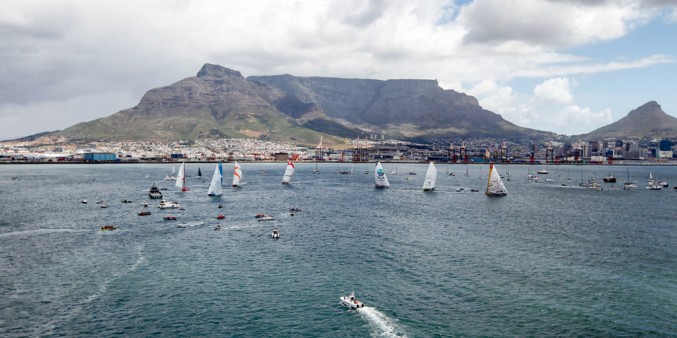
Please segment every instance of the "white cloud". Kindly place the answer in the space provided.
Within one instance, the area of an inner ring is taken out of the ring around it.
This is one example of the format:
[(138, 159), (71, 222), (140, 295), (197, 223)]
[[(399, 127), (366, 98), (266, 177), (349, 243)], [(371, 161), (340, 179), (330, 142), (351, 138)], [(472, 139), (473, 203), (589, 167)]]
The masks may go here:
[[(185, 1), (125, 0), (111, 2), (80, 0), (43, 1), (37, 0), (11, 0), (4, 3), (0, 18), (0, 100), (4, 126), (18, 114), (30, 115), (43, 108), (61, 117), (63, 121), (85, 121), (92, 118), (93, 107), (97, 108), (96, 117), (112, 114), (123, 105), (136, 104), (146, 90), (172, 83), (196, 73), (204, 62), (215, 63), (241, 71), (244, 76), (287, 73), (302, 76), (328, 76), (383, 79), (400, 78), (433, 78), (451, 89), (471, 88), (484, 107), (502, 114), (512, 122), (537, 121), (538, 110), (532, 109), (531, 93), (516, 93), (508, 83), (516, 78), (565, 79), (582, 74), (590, 75), (627, 69), (638, 69), (675, 61), (669, 53), (620, 58), (613, 55), (603, 59), (584, 58), (565, 49), (621, 38), (630, 31), (665, 13), (669, 3), (625, 1), (476, 0), (460, 7), (447, 0), (375, 0), (283, 1), (219, 0)], [(551, 88), (552, 100), (569, 105), (576, 101), (565, 96), (566, 88)], [(28, 133), (44, 131), (37, 123)], [(82, 97), (99, 97), (99, 105)]]
[(570, 80), (567, 78), (552, 78), (554, 79), (549, 79), (538, 85), (534, 89), (534, 99), (547, 104), (568, 104), (572, 102), (573, 98), (572, 94), (570, 93), (571, 87)]

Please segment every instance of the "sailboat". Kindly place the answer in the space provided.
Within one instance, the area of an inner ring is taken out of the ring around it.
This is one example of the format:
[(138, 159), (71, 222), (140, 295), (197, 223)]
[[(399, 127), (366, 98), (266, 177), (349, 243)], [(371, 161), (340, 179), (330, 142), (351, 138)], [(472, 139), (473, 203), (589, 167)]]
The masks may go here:
[(322, 141), (323, 137), (321, 136), (320, 142), (316, 148), (317, 155), (315, 159), (315, 168), (313, 171), (314, 174), (318, 174), (320, 173), (317, 162), (318, 162), (322, 152)]
[(235, 161), (234, 166), (234, 171), (233, 178), (232, 187), (238, 187), (243, 175), (242, 171), (237, 161)]
[(200, 179), (202, 179), (202, 175), (201, 170), (202, 169), (198, 168), (197, 178)]
[(663, 187), (659, 184), (657, 182), (654, 178), (652, 172), (650, 172), (649, 179), (647, 183), (647, 187), (645, 188), (652, 190), (661, 190), (662, 188)]
[(488, 182), (485, 194), (489, 196), (503, 196), (507, 195), (507, 190), (498, 172), (492, 162), (489, 169)]
[(389, 172), (389, 174), (394, 175), (398, 174), (397, 173), (397, 166), (395, 165), (394, 169)]
[(378, 188), (388, 188), (390, 185), (380, 162), (379, 160), (376, 165), (374, 173), (375, 177), (375, 187)]
[(288, 163), (282, 180), (282, 184), (289, 184), (290, 181), (292, 176), (294, 173), (295, 168), (291, 160), (288, 160)]
[(208, 190), (208, 196), (222, 196), (222, 166), (221, 162), (218, 162), (215, 167), (215, 169)]
[(178, 176), (176, 177), (176, 181), (175, 185), (177, 188), (181, 188), (182, 189), (180, 190), (184, 192), (189, 190), (190, 189), (186, 186), (185, 167), (185, 162), (183, 162), (180, 167), (178, 172)]
[(174, 164), (172, 167), (172, 171), (171, 175), (166, 175), (164, 179), (166, 181), (172, 181), (176, 179), (175, 174), (176, 172)]
[(625, 190), (629, 190), (633, 188), (637, 188), (637, 184), (635, 183), (630, 181), (629, 176), (629, 168), (626, 167), (626, 173), (627, 179), (626, 177), (626, 182), (624, 182), (624, 185), (623, 189)]
[(437, 171), (434, 162), (430, 162), (423, 185), (423, 191), (434, 191), (435, 189), (436, 182), (437, 178)]

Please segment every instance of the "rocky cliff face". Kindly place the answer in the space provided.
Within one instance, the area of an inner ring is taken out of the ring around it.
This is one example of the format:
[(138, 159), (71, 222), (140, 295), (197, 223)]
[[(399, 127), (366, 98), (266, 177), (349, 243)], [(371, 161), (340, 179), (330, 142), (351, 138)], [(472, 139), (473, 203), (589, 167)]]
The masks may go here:
[(321, 111), (329, 118), (347, 122), (364, 130), (378, 131), (401, 137), (440, 136), (485, 136), (508, 137), (529, 137), (548, 134), (519, 127), (505, 120), (499, 115), (481, 108), (476, 98), (451, 90), (443, 90), (435, 80), (391, 80), (383, 81), (375, 80), (310, 77), (296, 77), (289, 75), (257, 76), (247, 77), (249, 81), (267, 84), (276, 88), (299, 101), (308, 104)]
[(671, 116), (665, 113), (657, 102), (651, 101), (629, 112), (628, 115), (617, 121), (606, 126), (597, 129), (588, 134), (582, 135), (582, 137), (589, 138), (660, 138), (666, 137), (673, 138), (677, 137), (677, 118)]
[(353, 138), (365, 133), (385, 133), (389, 136), (401, 137), (493, 136), (498, 138), (535, 137), (550, 134), (516, 126), (497, 115), (481, 108), (475, 98), (452, 90), (443, 90), (435, 80), (376, 80), (309, 77), (295, 77), (290, 75), (243, 77), (238, 71), (206, 63), (194, 77), (187, 78), (168, 86), (149, 90), (137, 105), (108, 117), (77, 125), (60, 132), (62, 136), (72, 139), (186, 139), (202, 137), (263, 137), (283, 141), (292, 141), (315, 144), (323, 134), (328, 142), (340, 140), (332, 136)]

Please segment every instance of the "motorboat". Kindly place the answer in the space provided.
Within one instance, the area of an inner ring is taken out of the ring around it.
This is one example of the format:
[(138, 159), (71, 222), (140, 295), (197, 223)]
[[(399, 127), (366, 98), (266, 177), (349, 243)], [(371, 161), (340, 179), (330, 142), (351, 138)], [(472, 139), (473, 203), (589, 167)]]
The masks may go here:
[(103, 208), (107, 208), (110, 207), (106, 204), (101, 204), (100, 207)]
[(259, 214), (254, 217), (259, 221), (269, 221), (274, 220), (274, 217), (270, 215), (260, 214)]
[(146, 216), (151, 215), (151, 212), (146, 210), (142, 210), (144, 211), (139, 211), (137, 214), (140, 216)]
[(177, 220), (176, 216), (170, 215), (165, 216), (163, 217), (165, 221), (166, 220)]
[(216, 219), (222, 220), (220, 219), (225, 219), (225, 215), (221, 214), (220, 213), (217, 217), (216, 215)]
[(145, 201), (144, 201), (140, 203), (143, 207), (148, 207), (148, 203)]
[(152, 199), (161, 199), (163, 195), (155, 184), (153, 184), (150, 189), (149, 192), (149, 198)]
[(161, 200), (158, 207), (161, 209), (168, 209), (179, 208), (181, 207), (179, 203), (177, 202), (173, 202), (169, 201)]
[(608, 175), (603, 178), (603, 181), (607, 183), (612, 183), (616, 182), (616, 177), (612, 175)]
[(356, 309), (365, 307), (364, 306), (364, 304), (355, 298), (354, 292), (353, 291), (350, 295), (346, 296), (342, 296), (338, 299), (340, 299), (340, 304), (347, 307), (351, 309)]
[(547, 175), (548, 173), (549, 172), (545, 169), (540, 169), (542, 170), (537, 171), (537, 174)]
[(132, 203), (133, 201), (131, 200), (123, 199), (121, 202), (125, 204)]
[(101, 227), (101, 231), (111, 231), (116, 229), (118, 228), (113, 225), (106, 225)]
[(272, 230), (271, 238), (272, 237), (274, 239), (279, 239), (280, 235), (278, 229), (276, 228)]
[(81, 200), (82, 205), (83, 204), (87, 204), (88, 203), (86, 199), (82, 199), (84, 200)]

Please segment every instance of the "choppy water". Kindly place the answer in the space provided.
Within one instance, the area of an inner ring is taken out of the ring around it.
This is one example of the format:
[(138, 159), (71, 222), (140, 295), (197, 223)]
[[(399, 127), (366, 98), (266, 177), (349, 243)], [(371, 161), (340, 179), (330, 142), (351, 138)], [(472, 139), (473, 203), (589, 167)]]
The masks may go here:
[[(222, 198), (209, 198), (206, 193), (213, 164), (188, 164), (188, 174), (195, 175), (200, 166), (206, 181), (189, 177), (190, 192), (181, 193), (161, 179), (171, 171), (171, 165), (0, 165), (0, 336), (156, 336), (179, 337), (216, 336), (372, 336), (376, 337), (593, 335), (598, 336), (677, 335), (677, 190), (650, 191), (643, 189), (649, 172), (676, 185), (677, 171), (674, 167), (630, 167), (630, 174), (641, 189), (622, 191), (625, 167), (587, 166), (547, 167), (554, 182), (530, 183), (524, 178), (542, 167), (498, 166), (501, 173), (510, 172), (509, 195), (499, 199), (468, 191), (472, 188), (484, 190), (488, 166), (470, 166), (466, 177), (464, 165), (439, 165), (438, 191), (429, 194), (421, 191), (427, 164), (397, 164), (398, 175), (389, 175), (391, 189), (374, 190), (370, 165), (322, 164), (320, 175), (312, 175), (312, 164), (298, 164), (291, 186), (280, 184), (286, 164), (243, 164), (245, 185), (231, 190), (227, 176)], [(165, 199), (180, 201), (186, 210), (158, 210), (156, 201), (148, 200), (147, 191), (153, 181), (166, 188)], [(619, 180), (600, 191), (576, 187), (581, 178), (602, 177), (612, 171)], [(353, 291), (368, 307), (352, 312), (338, 305), (338, 297)], [(252, 217), (260, 212), (275, 215), (274, 222), (258, 222)], [(144, 199), (150, 203), (151, 216), (136, 216)], [(272, 241), (269, 234), (275, 225), (281, 230), (281, 240)], [(353, 167), (352, 175), (339, 175), (335, 170)], [(116, 225), (120, 229), (102, 233), (100, 226)], [(176, 214), (178, 221), (163, 221), (165, 214)], [(292, 216), (286, 211), (292, 206), (303, 210)], [(105, 199), (108, 210), (93, 203)], [(226, 213), (226, 220), (214, 219), (218, 213)], [(568, 176), (573, 180), (568, 186), (560, 186)], [(449, 168), (456, 176), (444, 175)], [(221, 223), (223, 231), (212, 230)], [(394, 166), (385, 164), (386, 173)]]

